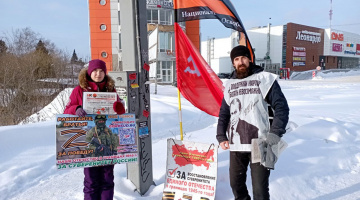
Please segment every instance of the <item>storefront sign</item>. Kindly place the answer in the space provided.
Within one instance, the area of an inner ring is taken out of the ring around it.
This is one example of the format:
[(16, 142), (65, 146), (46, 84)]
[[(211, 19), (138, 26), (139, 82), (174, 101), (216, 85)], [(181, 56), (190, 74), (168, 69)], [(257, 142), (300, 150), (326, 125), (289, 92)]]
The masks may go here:
[(321, 34), (316, 32), (306, 31), (308, 30), (305, 30), (301, 31), (297, 31), (297, 33), (296, 40), (309, 41), (313, 43), (317, 43), (321, 42)]
[(293, 61), (306, 61), (306, 57), (293, 57)]
[(332, 32), (331, 35), (331, 39), (334, 40), (343, 41), (344, 39), (344, 35), (342, 33), (338, 33)]
[(306, 48), (304, 47), (293, 47), (293, 51), (304, 52), (306, 51)]
[(305, 62), (293, 62), (293, 66), (305, 66)]
[(350, 48), (354, 47), (354, 44), (350, 43), (346, 43), (346, 47), (350, 47)]
[(344, 53), (345, 54), (349, 54), (356, 55), (356, 52), (354, 51), (349, 50), (345, 50)]
[(356, 55), (360, 55), (360, 44), (357, 44), (356, 47)]
[(332, 51), (337, 52), (342, 52), (342, 44), (334, 43), (332, 45)]
[(293, 56), (306, 57), (306, 52), (293, 52)]

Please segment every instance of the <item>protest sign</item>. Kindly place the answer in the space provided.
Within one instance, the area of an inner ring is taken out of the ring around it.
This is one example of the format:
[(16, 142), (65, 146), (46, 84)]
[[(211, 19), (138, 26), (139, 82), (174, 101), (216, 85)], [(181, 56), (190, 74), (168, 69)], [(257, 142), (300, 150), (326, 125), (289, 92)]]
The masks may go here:
[(210, 200), (215, 198), (216, 183), (217, 175), (217, 147), (213, 144), (205, 144), (171, 139), (167, 139), (167, 165), (166, 178), (162, 200), (173, 199), (184, 199), (201, 200), (206, 199)]
[(264, 166), (271, 169), (274, 169), (275, 164), (277, 161), (281, 153), (287, 148), (288, 144), (282, 139), (276, 144), (271, 146), (266, 143), (265, 139), (261, 138), (254, 138), (256, 139), (252, 139), (251, 146), (251, 162), (254, 163), (259, 163)]
[(89, 167), (136, 162), (138, 161), (138, 148), (136, 131), (135, 114), (111, 115), (87, 115), (84, 117), (80, 117), (72, 115), (63, 114), (56, 116), (56, 161), (57, 169), (63, 169)]
[(83, 97), (83, 108), (87, 114), (116, 114), (114, 110), (113, 109), (113, 105), (116, 100), (117, 102), (117, 96), (116, 92), (84, 92)]

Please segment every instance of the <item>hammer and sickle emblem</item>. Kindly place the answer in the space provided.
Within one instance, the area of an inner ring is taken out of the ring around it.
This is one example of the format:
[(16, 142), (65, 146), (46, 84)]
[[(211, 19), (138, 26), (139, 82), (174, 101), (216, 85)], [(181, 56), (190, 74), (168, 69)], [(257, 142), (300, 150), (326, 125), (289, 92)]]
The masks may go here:
[(188, 58), (188, 63), (192, 62), (191, 63), (193, 64), (194, 70), (191, 69), (189, 65), (184, 71), (185, 73), (188, 72), (191, 74), (195, 74), (199, 77), (201, 76), (200, 72), (199, 72), (197, 67), (191, 56), (191, 54)]

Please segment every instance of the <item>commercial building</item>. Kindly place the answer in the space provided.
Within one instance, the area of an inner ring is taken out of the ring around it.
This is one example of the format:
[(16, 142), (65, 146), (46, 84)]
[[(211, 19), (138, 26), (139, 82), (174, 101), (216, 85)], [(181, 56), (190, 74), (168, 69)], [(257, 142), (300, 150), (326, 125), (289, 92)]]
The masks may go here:
[(320, 60), (320, 64), (324, 69), (328, 69), (339, 68), (339, 69), (348, 68), (359, 67), (360, 51), (360, 35), (356, 34), (333, 29), (325, 29), (324, 50), (324, 56)]
[[(360, 35), (332, 29), (324, 29), (303, 25), (292, 23), (287, 23), (286, 25), (276, 26), (270, 26), (258, 27), (247, 30), (248, 36), (254, 50), (257, 64), (265, 68), (266, 71), (278, 74), (282, 73), (284, 68), (291, 71), (301, 71), (312, 70), (319, 66), (323, 69), (354, 68), (359, 66), (360, 52)], [(202, 42), (202, 47), (201, 52), (203, 56), (216, 73), (230, 73), (233, 69), (229, 56), (230, 50), (238, 44), (234, 43), (239, 35), (235, 32), (229, 38), (212, 39)]]

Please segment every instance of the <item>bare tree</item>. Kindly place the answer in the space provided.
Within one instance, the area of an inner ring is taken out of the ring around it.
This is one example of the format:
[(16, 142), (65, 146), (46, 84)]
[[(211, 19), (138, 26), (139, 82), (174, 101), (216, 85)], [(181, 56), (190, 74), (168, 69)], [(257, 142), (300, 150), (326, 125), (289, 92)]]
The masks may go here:
[(57, 95), (61, 91), (67, 86), (61, 83), (69, 58), (68, 54), (56, 48), (54, 44), (43, 38), (38, 34), (34, 32), (29, 28), (13, 30), (11, 34), (5, 33), (0, 42), (0, 47), (6, 47), (5, 52), (1, 50), (0, 57), (0, 88), (0, 112), (3, 112), (0, 116), (0, 125), (4, 125), (17, 124), (25, 119), (32, 114), (37, 112), (52, 101)]

